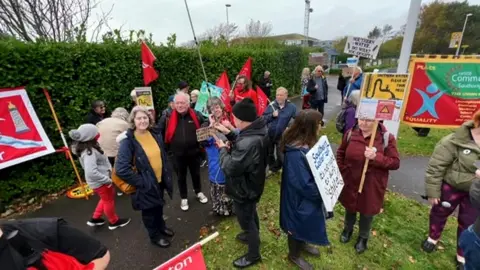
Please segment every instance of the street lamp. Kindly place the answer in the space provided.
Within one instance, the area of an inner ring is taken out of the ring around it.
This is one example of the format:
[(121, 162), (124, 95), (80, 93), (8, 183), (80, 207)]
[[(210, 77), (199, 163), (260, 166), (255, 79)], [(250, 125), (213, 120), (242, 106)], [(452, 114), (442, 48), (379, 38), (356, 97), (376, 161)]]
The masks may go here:
[(461, 36), (459, 42), (458, 46), (457, 47), (456, 54), (455, 54), (458, 58), (460, 50), (462, 41), (463, 40), (463, 36), (466, 28), (467, 22), (469, 17), (473, 15), (472, 13), (468, 13), (465, 18), (465, 20)]
[(232, 7), (231, 6), (231, 4), (227, 4), (225, 5), (226, 9), (226, 16), (227, 22), (226, 33), (226, 37), (227, 43), (229, 38), (229, 36), (228, 38), (229, 34), (230, 27), (229, 24), (229, 17), (228, 8)]

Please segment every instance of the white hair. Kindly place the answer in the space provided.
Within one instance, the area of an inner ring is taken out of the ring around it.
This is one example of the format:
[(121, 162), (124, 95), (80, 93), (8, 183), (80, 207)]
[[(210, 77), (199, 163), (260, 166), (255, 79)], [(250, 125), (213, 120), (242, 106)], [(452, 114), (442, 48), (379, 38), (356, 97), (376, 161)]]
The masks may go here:
[(280, 92), (278, 91), (282, 91), (285, 92), (288, 96), (288, 90), (284, 87), (279, 87), (278, 89), (277, 87), (276, 93)]
[(191, 91), (190, 95), (199, 96), (200, 95), (200, 91), (196, 89), (195, 89)]
[(354, 71), (356, 69), (359, 73), (363, 73), (363, 69), (362, 71), (361, 67), (357, 66), (355, 66)]
[(348, 101), (353, 104), (353, 105), (358, 106), (360, 99), (360, 90), (355, 90), (351, 92), (348, 98)]
[(184, 97), (187, 101), (187, 103), (190, 103), (190, 95), (183, 92), (184, 91), (180, 91), (176, 93), (174, 97), (174, 102), (176, 102), (179, 97)]

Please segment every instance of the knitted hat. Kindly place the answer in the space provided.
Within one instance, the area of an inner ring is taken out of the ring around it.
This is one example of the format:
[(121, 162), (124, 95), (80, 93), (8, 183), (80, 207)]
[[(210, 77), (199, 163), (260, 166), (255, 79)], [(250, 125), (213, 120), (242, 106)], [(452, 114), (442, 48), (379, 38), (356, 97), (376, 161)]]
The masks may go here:
[(174, 95), (170, 95), (172, 96), (169, 96), (168, 101), (168, 103), (173, 102), (174, 102)]
[(249, 122), (254, 122), (257, 118), (257, 113), (255, 105), (252, 100), (252, 99), (248, 98), (244, 98), (244, 99), (236, 103), (233, 107), (232, 112), (235, 117), (242, 121)]
[(183, 89), (189, 86), (189, 84), (187, 82), (183, 81), (179, 83), (178, 87), (179, 89)]
[(98, 129), (95, 125), (91, 124), (82, 124), (84, 125), (80, 125), (78, 129), (69, 131), (69, 135), (72, 140), (80, 142), (85, 142), (93, 140), (97, 137), (98, 133)]

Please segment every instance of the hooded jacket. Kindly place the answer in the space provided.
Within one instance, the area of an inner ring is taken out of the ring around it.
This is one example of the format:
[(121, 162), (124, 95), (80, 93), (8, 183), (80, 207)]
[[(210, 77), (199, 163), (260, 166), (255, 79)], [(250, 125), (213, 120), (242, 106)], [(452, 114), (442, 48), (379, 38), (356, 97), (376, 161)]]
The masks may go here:
[[(266, 174), (268, 139), (266, 125), (263, 118), (258, 118), (249, 126), (240, 132), (237, 136), (230, 152), (224, 147), (220, 149), (220, 161), (221, 167), (224, 172), (226, 179), (226, 192), (235, 202), (242, 203), (257, 202), (259, 201), (264, 189)], [(234, 136), (231, 132), (230, 136)]]
[(475, 161), (480, 160), (480, 148), (474, 141), (470, 131), (474, 126), (473, 121), (466, 122), (453, 133), (446, 136), (438, 142), (432, 154), (426, 169), (425, 181), (426, 195), (430, 198), (441, 198), (441, 187), (443, 181), (459, 190), (468, 192), (475, 177), (476, 166), (474, 165)]

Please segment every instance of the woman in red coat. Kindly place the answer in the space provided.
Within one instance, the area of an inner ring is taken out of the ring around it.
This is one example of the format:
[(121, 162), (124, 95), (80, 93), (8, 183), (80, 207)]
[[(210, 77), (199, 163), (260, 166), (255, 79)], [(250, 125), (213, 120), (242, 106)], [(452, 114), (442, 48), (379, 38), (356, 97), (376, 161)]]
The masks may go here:
[[(351, 131), (346, 132), (340, 146), (337, 151), (337, 163), (343, 178), (345, 184), (339, 199), (345, 209), (344, 229), (340, 240), (343, 244), (349, 242), (352, 236), (353, 230), (357, 217), (357, 212), (360, 213), (359, 228), (359, 236), (355, 246), (357, 253), (363, 253), (367, 248), (367, 242), (370, 234), (373, 217), (379, 213), (382, 207), (389, 176), (389, 170), (395, 170), (399, 168), (400, 164), (399, 156), (394, 136), (387, 133), (385, 137), (386, 128), (379, 122), (374, 142), (374, 147), (368, 147), (374, 124), (373, 120), (358, 119), (358, 125), (354, 127)], [(367, 159), (370, 159), (366, 175), (362, 193), (358, 192), (362, 175), (364, 164)], [(385, 138), (389, 141), (385, 142)]]
[(252, 99), (256, 107), (258, 106), (258, 102), (257, 93), (256, 91), (252, 89), (252, 84), (250, 80), (245, 76), (244, 75), (240, 75), (237, 79), (235, 85), (235, 89), (231, 90), (230, 95), (231, 104), (232, 106), (236, 103), (244, 99), (244, 98), (248, 98)]

